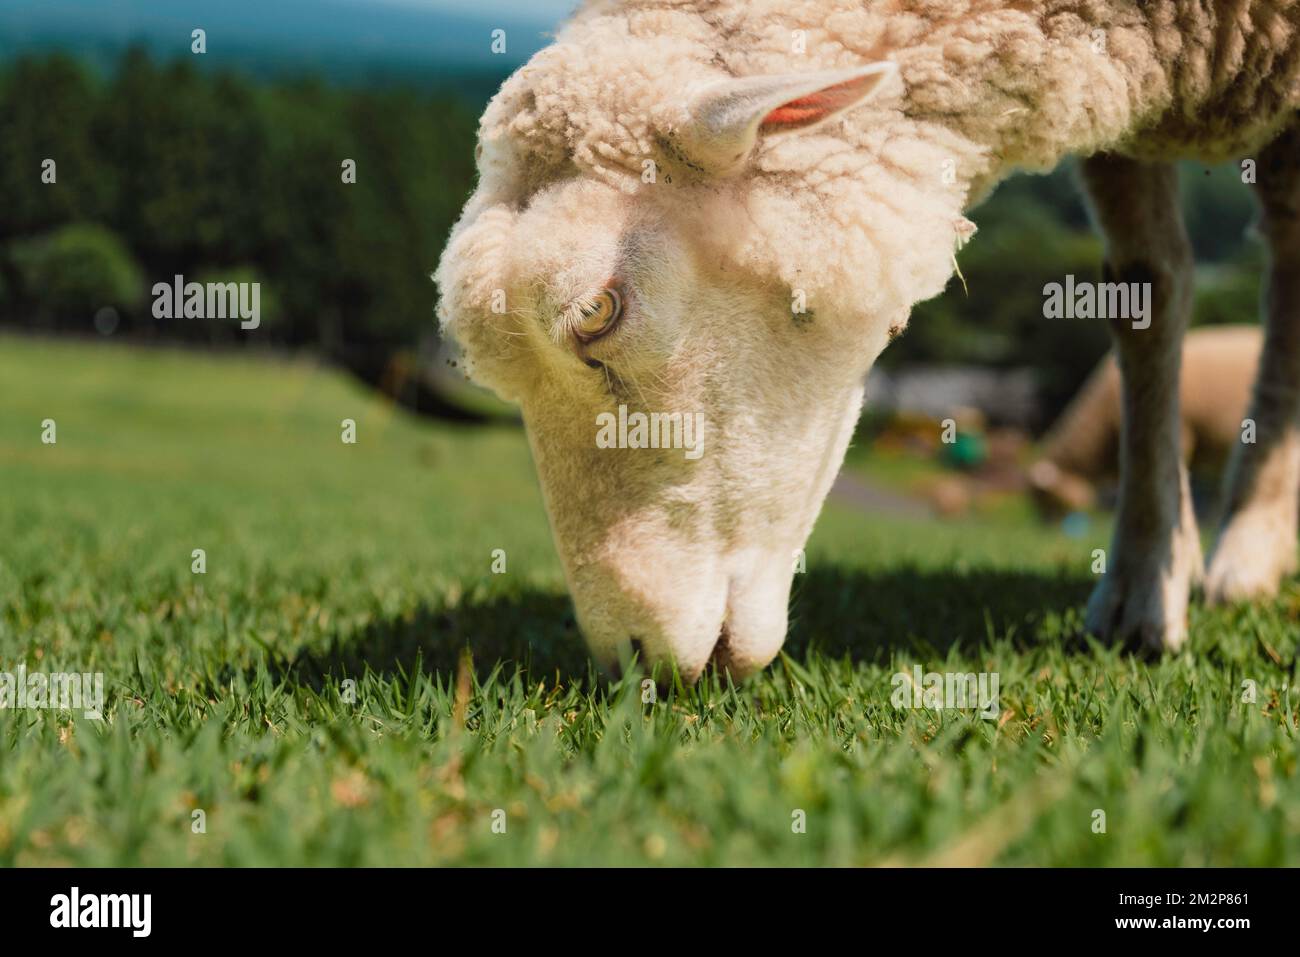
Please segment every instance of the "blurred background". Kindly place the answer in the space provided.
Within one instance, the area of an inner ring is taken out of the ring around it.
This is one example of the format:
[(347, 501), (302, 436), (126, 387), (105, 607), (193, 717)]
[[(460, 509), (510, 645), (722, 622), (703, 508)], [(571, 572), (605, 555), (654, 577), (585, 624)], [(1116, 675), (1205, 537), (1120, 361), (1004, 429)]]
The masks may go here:
[[(474, 179), (473, 149), (477, 115), (503, 79), (546, 42), (573, 0), (167, 0), (0, 0), (0, 327), (11, 333), (197, 350), (279, 352), (320, 359), (421, 415), (473, 422), (510, 415), (450, 375), (440, 358), (430, 273)], [(889, 348), (871, 382), (867, 414), (849, 465), (898, 492), (915, 493), (946, 514), (1023, 490), (1023, 468), (1036, 438), (1055, 420), (1108, 348), (1104, 321), (1042, 319), (1043, 286), (1066, 276), (1099, 280), (1101, 255), (1067, 165), (1048, 177), (1016, 177), (971, 215), (980, 231), (958, 258), (965, 280), (916, 310), (906, 336)], [(1182, 170), (1188, 224), (1199, 259), (1196, 324), (1255, 321), (1261, 250), (1247, 235), (1253, 207), (1237, 168), (1187, 166)], [(235, 322), (155, 320), (149, 288), (178, 274), (195, 281), (258, 281), (263, 295), (261, 328), (248, 335)], [(937, 424), (951, 416), (959, 423), (962, 441), (942, 448)], [(41, 163), (57, 156), (57, 189), (40, 184)], [(341, 160), (356, 160), (356, 184), (340, 188)], [(206, 32), (206, 53), (192, 53), (193, 29)], [(962, 482), (926, 482), (951, 472)]]

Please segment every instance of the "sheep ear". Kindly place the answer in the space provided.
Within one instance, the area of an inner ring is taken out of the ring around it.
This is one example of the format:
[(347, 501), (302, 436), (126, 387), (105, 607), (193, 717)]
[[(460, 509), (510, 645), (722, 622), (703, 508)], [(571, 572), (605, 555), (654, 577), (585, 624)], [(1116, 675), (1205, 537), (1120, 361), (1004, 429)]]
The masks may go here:
[(690, 103), (688, 125), (676, 133), (684, 157), (701, 169), (720, 175), (735, 171), (747, 157), (760, 136), (808, 129), (862, 103), (880, 89), (883, 83), (898, 72), (895, 63), (884, 61), (858, 68), (818, 73), (747, 77), (723, 81), (703, 89)]

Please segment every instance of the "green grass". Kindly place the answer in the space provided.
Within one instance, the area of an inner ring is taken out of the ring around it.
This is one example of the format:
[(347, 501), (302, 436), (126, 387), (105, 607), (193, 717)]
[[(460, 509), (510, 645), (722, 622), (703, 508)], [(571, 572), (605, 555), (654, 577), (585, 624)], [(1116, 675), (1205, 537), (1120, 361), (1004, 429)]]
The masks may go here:
[[(391, 411), (351, 382), (311, 365), (0, 338), (0, 670), (104, 672), (108, 687), (104, 721), (51, 710), (0, 710), (0, 864), (881, 864), (1300, 864), (1296, 657), (1300, 591), (1293, 582), (1266, 608), (1194, 612), (1189, 653), (1149, 664), (1075, 637), (1095, 541), (1072, 541), (1022, 521), (905, 522), (828, 508), (809, 547), (807, 572), (797, 580), (787, 652), (761, 677), (737, 689), (711, 681), (643, 703), (636, 678), (614, 685), (592, 674), (573, 622), (523, 437), (508, 427), (471, 431), (430, 425)], [(928, 671), (998, 672), (1002, 717), (988, 722), (968, 711), (893, 708), (891, 676), (918, 664)], [(41, 420), (57, 420), (57, 445), (40, 444)], [(341, 419), (357, 420), (357, 445), (340, 442)], [(191, 574), (194, 548), (206, 549), (207, 574)], [(507, 552), (507, 574), (490, 573), (496, 548)], [(1244, 680), (1257, 682), (1257, 702), (1242, 702)], [(205, 812), (206, 833), (192, 832), (193, 810)], [(792, 832), (794, 811), (806, 813), (806, 833)], [(1094, 810), (1106, 812), (1106, 833), (1094, 833)], [(356, 680), (354, 704), (340, 679)]]

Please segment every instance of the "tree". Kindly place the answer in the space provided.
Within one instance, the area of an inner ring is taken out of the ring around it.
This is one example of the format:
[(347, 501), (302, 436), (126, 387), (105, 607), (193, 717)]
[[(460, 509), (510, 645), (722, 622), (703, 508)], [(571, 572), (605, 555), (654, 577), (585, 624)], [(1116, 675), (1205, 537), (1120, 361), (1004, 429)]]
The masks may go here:
[(74, 224), (59, 228), (41, 237), (20, 241), (12, 245), (11, 258), (21, 284), (21, 296), (46, 323), (74, 320), (75, 327), (88, 327), (96, 311), (104, 307), (132, 310), (142, 301), (145, 291), (144, 275), (123, 242), (108, 229), (94, 224)]

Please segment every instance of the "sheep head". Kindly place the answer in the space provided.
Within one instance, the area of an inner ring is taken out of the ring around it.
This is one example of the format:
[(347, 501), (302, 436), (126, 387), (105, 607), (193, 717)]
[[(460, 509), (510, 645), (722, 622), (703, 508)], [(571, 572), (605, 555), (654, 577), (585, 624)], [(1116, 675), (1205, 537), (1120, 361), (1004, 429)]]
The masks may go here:
[[(673, 662), (690, 681), (712, 660), (739, 678), (765, 667), (783, 644), (793, 568), (841, 462), (858, 417), (866, 372), (917, 297), (885, 276), (861, 225), (837, 213), (826, 179), (851, 189), (855, 154), (828, 131), (889, 86), (890, 64), (813, 74), (711, 79), (653, 100), (630, 72), (626, 103), (606, 84), (583, 84), (574, 54), (561, 45), (548, 49), (507, 83), (484, 116), (480, 138), (480, 184), (451, 238), (437, 273), (445, 331), (461, 345), (470, 376), (520, 405), (580, 626), (596, 659), (612, 669), (634, 648), (645, 663)], [(947, 279), (951, 237), (920, 258), (935, 290)]]

